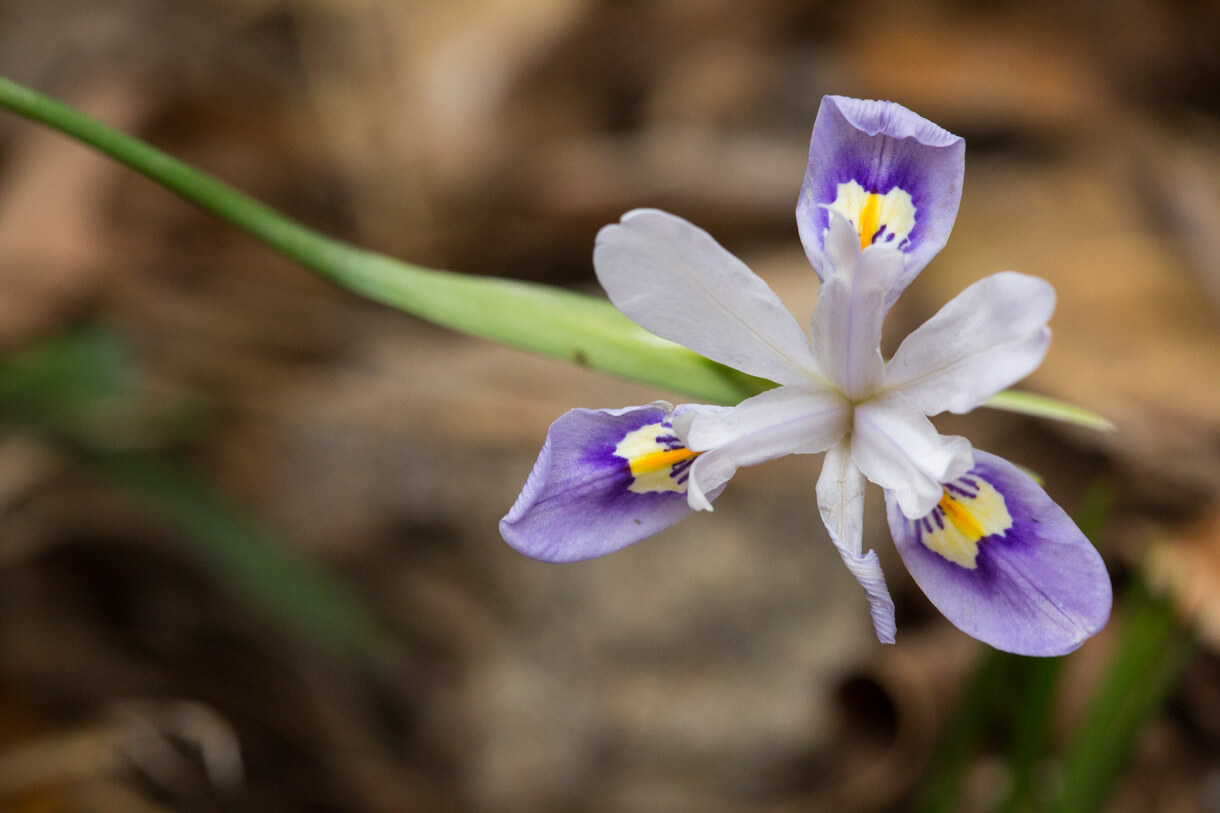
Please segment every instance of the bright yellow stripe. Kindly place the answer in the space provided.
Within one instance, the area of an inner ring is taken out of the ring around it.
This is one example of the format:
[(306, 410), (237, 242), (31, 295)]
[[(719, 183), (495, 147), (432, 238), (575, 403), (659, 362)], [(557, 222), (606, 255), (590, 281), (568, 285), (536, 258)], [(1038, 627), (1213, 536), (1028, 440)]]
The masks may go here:
[(945, 491), (938, 505), (947, 517), (970, 541), (975, 542), (983, 538), (986, 534), (978, 520), (969, 510)]
[(671, 450), (659, 451), (641, 455), (630, 460), (630, 469), (634, 477), (656, 472), (698, 455), (701, 452), (696, 452), (683, 447), (679, 447)]
[(859, 226), (859, 232), (862, 251), (870, 245), (880, 226), (880, 212), (881, 196), (874, 193), (869, 195), (860, 213)]

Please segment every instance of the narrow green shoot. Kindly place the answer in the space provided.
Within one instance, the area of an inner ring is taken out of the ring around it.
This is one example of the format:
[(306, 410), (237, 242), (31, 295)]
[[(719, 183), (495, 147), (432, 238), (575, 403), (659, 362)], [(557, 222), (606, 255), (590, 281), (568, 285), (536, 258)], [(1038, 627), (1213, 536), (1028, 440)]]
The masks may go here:
[[(329, 238), (288, 218), (226, 184), (138, 140), (118, 132), (59, 102), (0, 76), (0, 107), (56, 130), (102, 152), (229, 223), (340, 287), (442, 326), (667, 389), (706, 402), (732, 404), (774, 386), (770, 382), (735, 371), (640, 329), (603, 299), (535, 283), (458, 274), (402, 262)], [(1104, 419), (1085, 410), (1042, 397), (1019, 393), (1002, 393), (987, 405), (1095, 427), (1109, 425)]]
[(1160, 709), (1180, 676), (1193, 650), (1192, 636), (1177, 618), (1176, 611), (1166, 600), (1150, 595), (1142, 585), (1135, 584), (1128, 590), (1122, 605), (1125, 611), (1119, 645), (1067, 750), (1059, 783), (1059, 792), (1051, 808), (1054, 813), (1094, 813), (1103, 809), (1144, 727)]

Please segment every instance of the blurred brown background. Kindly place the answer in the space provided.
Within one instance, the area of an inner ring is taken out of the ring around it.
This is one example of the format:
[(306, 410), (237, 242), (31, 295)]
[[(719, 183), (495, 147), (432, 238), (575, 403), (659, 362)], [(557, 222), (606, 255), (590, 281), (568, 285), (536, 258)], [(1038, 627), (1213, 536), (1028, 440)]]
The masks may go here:
[[(0, 431), (0, 809), (19, 811), (761, 811), (910, 809), (978, 647), (939, 618), (906, 576), (888, 540), (879, 493), (870, 494), (868, 544), (879, 549), (899, 608), (899, 645), (876, 644), (862, 594), (825, 538), (812, 497), (816, 465), (795, 457), (741, 473), (714, 512), (605, 560), (567, 566), (534, 564), (506, 548), (495, 527), (526, 477), (549, 422), (571, 406), (619, 406), (676, 397), (444, 332), (336, 290), (123, 168), (12, 115), (0, 115), (0, 353), (13, 354), (86, 325), (118, 338), (138, 403), (89, 417), (100, 449), (136, 450), (192, 474), (274, 537), (277, 548), (322, 566), (367, 607), (391, 642), (378, 666), (288, 629), (236, 580), (104, 467), (19, 420)], [(951, 243), (900, 302), (886, 329), (892, 342), (972, 281), (1006, 267), (1049, 278), (1061, 295), (1048, 362), (1023, 386), (1098, 410), (1120, 427), (1105, 435), (988, 411), (938, 424), (1044, 474), (1049, 492), (1072, 511), (1098, 483), (1116, 497), (1098, 542), (1119, 585), (1146, 560), (1156, 588), (1175, 598), (1204, 640), (1167, 708), (1146, 731), (1112, 801), (1112, 810), (1220, 810), (1220, 492), (1220, 5), (1206, 1), (864, 3), (562, 0), (0, 0), (0, 70), (213, 173), (325, 233), (425, 265), (595, 289), (590, 259), (595, 230), (636, 206), (660, 206), (701, 224), (766, 278), (804, 322), (817, 292), (792, 220), (814, 114), (825, 92), (899, 101), (967, 139), (966, 193)], [(1074, 656), (1058, 727), (1069, 727), (1123, 619), (1120, 606), (1110, 629)], [(986, 810), (1005, 781), (993, 760), (971, 766), (965, 809)]]

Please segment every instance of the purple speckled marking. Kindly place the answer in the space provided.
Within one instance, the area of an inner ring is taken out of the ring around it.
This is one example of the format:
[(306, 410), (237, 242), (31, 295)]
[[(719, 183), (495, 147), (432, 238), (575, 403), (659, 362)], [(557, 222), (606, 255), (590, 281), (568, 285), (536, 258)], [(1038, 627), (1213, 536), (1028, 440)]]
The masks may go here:
[(679, 484), (685, 484), (689, 478), (689, 470), (696, 458), (690, 457), (672, 464), (669, 476)]
[[(620, 435), (596, 448), (591, 448), (585, 462), (593, 466), (605, 465), (610, 461), (622, 461), (616, 464), (622, 475), (622, 489), (633, 495), (644, 496), (628, 489), (635, 479), (631, 472), (629, 460), (615, 453), (618, 444), (630, 434), (652, 424), (658, 424), (666, 429), (672, 429), (672, 424), (668, 417), (663, 420), (645, 420), (637, 424), (633, 422), (626, 424)], [(691, 457), (671, 464), (668, 476), (680, 485), (686, 483), (689, 478), (689, 470), (695, 458)], [(676, 434), (658, 434), (655, 439), (659, 451), (671, 451), (684, 447)], [(663, 492), (669, 494), (685, 497), (677, 492)]]
[[(1030, 506), (1022, 503), (1011, 501), (1005, 490), (1005, 479), (1002, 472), (976, 460), (976, 466), (967, 473), (989, 482), (1003, 496), (1013, 522), (1012, 527), (997, 534), (984, 535), (977, 542), (979, 553), (975, 561), (976, 566), (974, 570), (967, 569), (947, 559), (926, 547), (920, 537), (918, 547), (928, 555), (946, 564), (953, 570), (968, 573), (973, 584), (994, 584), (1002, 570), (998, 552), (992, 550), (997, 543), (1014, 550), (1026, 550), (1037, 543), (1035, 536), (1039, 520), (1032, 515)], [(974, 499), (980, 494), (981, 487), (977, 480), (964, 476), (953, 482), (942, 484), (945, 490), (959, 497)], [(943, 529), (944, 512), (938, 504), (924, 520), (927, 533), (932, 531), (929, 517), (934, 517), (939, 528)]]
[(944, 489), (953, 494), (963, 497), (972, 499), (977, 497), (980, 491), (980, 487), (976, 481), (963, 477), (952, 483), (943, 484)]
[[(657, 435), (656, 442), (666, 451), (670, 451), (675, 449), (682, 448), (682, 441), (675, 435)], [(662, 427), (668, 429), (672, 429), (672, 424), (667, 420), (661, 423)]]

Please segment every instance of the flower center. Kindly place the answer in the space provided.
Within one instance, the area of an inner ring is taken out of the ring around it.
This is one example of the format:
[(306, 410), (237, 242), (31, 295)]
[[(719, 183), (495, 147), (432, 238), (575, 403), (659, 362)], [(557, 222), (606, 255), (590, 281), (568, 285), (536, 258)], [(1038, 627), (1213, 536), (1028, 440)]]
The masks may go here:
[(866, 249), (876, 237), (881, 227), (880, 220), (880, 197), (876, 194), (869, 194), (859, 216), (858, 229), (862, 250)]
[(855, 180), (838, 184), (835, 199), (827, 207), (843, 216), (855, 226), (859, 235), (862, 250), (875, 243), (886, 243), (903, 250), (916, 221), (916, 208), (909, 193), (897, 186), (882, 194), (868, 191)]
[(626, 434), (616, 447), (614, 454), (626, 461), (632, 478), (628, 488), (632, 493), (667, 492), (685, 493), (687, 486), (690, 465), (701, 452), (692, 451), (683, 445), (667, 421), (643, 426)]
[(976, 568), (980, 542), (987, 537), (1002, 534), (1013, 526), (1013, 521), (1003, 496), (989, 483), (975, 473), (945, 485), (942, 496), (937, 506), (926, 516), (913, 522), (923, 544), (932, 551), (962, 567), (972, 570)]

